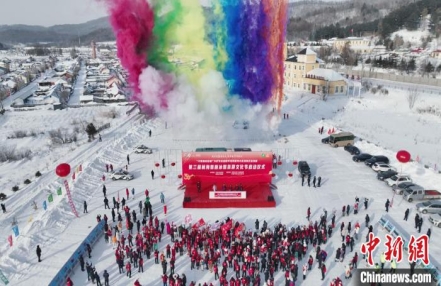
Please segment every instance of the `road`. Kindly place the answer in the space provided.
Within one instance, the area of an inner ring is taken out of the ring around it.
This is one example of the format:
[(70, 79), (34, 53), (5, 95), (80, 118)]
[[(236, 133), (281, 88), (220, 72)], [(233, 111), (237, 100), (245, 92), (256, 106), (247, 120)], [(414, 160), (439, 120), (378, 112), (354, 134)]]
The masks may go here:
[(50, 76), (50, 74), (54, 72), (52, 71), (48, 71), (25, 87), (10, 96), (3, 100), (3, 104), (4, 108), (10, 107), (10, 106), (15, 100), (19, 98), (24, 99), (31, 95), (34, 91), (36, 91), (38, 87), (38, 83), (40, 82), (46, 77)]
[(79, 105), (80, 103), (80, 96), (83, 94), (86, 77), (86, 69), (84, 64), (82, 64), (76, 81), (75, 83), (73, 92), (69, 100), (68, 104), (71, 105)]
[(370, 81), (372, 84), (377, 85), (382, 85), (383, 87), (396, 89), (400, 89), (405, 91), (416, 88), (420, 91), (431, 94), (436, 94), (441, 95), (441, 88), (439, 87), (432, 86), (428, 85), (422, 85), (418, 84), (401, 82), (385, 80), (372, 78), (363, 78), (363, 81)]

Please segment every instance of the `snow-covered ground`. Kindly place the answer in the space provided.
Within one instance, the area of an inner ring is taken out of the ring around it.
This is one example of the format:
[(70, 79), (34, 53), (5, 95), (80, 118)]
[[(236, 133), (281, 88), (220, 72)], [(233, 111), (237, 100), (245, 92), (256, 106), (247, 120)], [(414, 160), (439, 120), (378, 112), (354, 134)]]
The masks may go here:
[[(111, 163), (118, 169), (126, 164), (126, 154), (132, 156), (129, 170), (136, 178), (132, 181), (105, 181), (108, 197), (123, 195), (126, 187), (136, 189), (136, 197), (128, 201), (129, 208), (137, 209), (138, 202), (144, 198), (144, 189), (149, 188), (154, 213), (159, 219), (180, 224), (188, 213), (196, 220), (202, 217), (208, 224), (229, 217), (245, 223), (248, 228), (253, 228), (255, 219), (266, 220), (271, 227), (280, 222), (288, 227), (307, 224), (305, 211), (311, 206), (313, 220), (318, 220), (325, 206), (330, 214), (332, 209), (337, 209), (337, 227), (342, 222), (362, 223), (360, 238), (356, 243), (355, 250), (359, 253), (360, 242), (367, 232), (363, 222), (367, 213), (374, 224), (374, 232), (384, 240), (386, 234), (377, 223), (384, 211), (385, 200), (393, 198), (393, 192), (383, 182), (376, 179), (375, 173), (363, 164), (353, 162), (350, 155), (341, 148), (332, 148), (321, 143), (318, 127), (339, 128), (350, 131), (365, 140), (355, 143), (364, 152), (387, 155), (395, 166), (401, 168), (394, 157), (397, 150), (407, 149), (414, 158), (418, 155), (424, 162), (441, 165), (439, 141), (441, 118), (431, 115), (421, 115), (414, 112), (418, 106), (441, 105), (439, 97), (422, 94), (414, 110), (410, 110), (404, 95), (399, 91), (389, 90), (389, 96), (366, 94), (359, 98), (337, 97), (322, 101), (300, 92), (286, 91), (288, 98), (281, 113), (290, 113), (289, 120), (281, 120), (274, 131), (263, 131), (251, 126), (250, 130), (238, 130), (231, 128), (231, 139), (219, 139), (205, 133), (206, 126), (195, 127), (192, 132), (183, 132), (159, 119), (145, 121), (138, 116), (122, 116), (112, 128), (103, 132), (103, 142), (86, 143), (71, 150), (56, 149), (37, 160), (15, 163), (4, 163), (0, 165), (1, 176), (19, 178), (21, 173), (32, 174), (39, 168), (37, 164), (47, 164), (46, 171), (40, 179), (11, 196), (6, 202), (8, 213), (0, 215), (1, 238), (4, 242), (0, 247), (0, 268), (13, 285), (25, 285), (38, 281), (38, 285), (47, 285), (63, 264), (95, 225), (97, 215), (106, 213), (110, 217), (110, 211), (104, 210), (101, 177), (105, 171), (105, 163)], [(271, 150), (282, 156), (284, 164), (275, 171), (277, 175), (273, 182), (279, 187), (273, 192), (277, 205), (275, 209), (182, 209), (183, 191), (177, 190), (179, 183), (177, 176), (180, 172), (180, 151), (190, 151), (203, 146), (249, 147), (255, 150)], [(137, 278), (142, 285), (161, 285), (162, 268), (151, 260), (145, 261), (143, 275), (134, 270), (131, 280), (118, 272), (112, 247), (101, 239), (93, 248), (91, 261), (101, 275), (106, 268), (110, 275), (110, 285), (131, 286)], [(63, 125), (77, 117), (91, 116), (100, 111), (90, 107), (66, 111), (30, 111), (16, 116), (28, 118), (9, 125), (0, 116), (0, 125), (10, 130), (44, 122)], [(83, 170), (71, 184), (73, 198), (81, 217), (74, 218), (64, 194), (56, 197), (45, 212), (41, 208), (42, 201), (61, 184), (53, 171), (60, 162), (68, 162), (74, 167), (82, 164)], [(342, 244), (337, 228), (324, 248), (328, 253), (326, 279), (322, 281), (316, 264), (304, 282), (301, 277), (297, 281), (302, 285), (329, 285), (331, 278), (344, 276), (344, 267), (354, 253), (346, 254), (345, 263), (334, 262), (335, 250)], [(289, 178), (285, 172), (294, 171), (293, 160), (308, 160), (313, 174), (323, 178), (322, 188), (302, 187), (298, 177)], [(424, 186), (438, 188), (441, 184), (441, 175), (415, 162), (403, 165), (403, 172), (410, 174), (416, 182)], [(416, 234), (412, 219), (415, 214), (414, 204), (406, 202), (396, 195), (389, 215), (401, 223), (406, 207), (411, 209), (409, 221), (401, 224), (409, 234)], [(185, 273), (189, 281), (214, 282), (214, 275), (206, 271), (190, 270), (189, 257), (177, 255), (176, 273)], [(341, 217), (342, 205), (353, 205), (356, 196), (370, 199), (369, 208), (349, 217)], [(432, 257), (441, 257), (440, 229), (433, 229), (430, 247)], [(11, 234), (10, 223), (13, 217), (17, 218), (21, 234), (10, 248), (5, 237)], [(77, 268), (72, 278), (75, 285), (87, 285), (86, 273)], [(139, 143), (155, 149), (152, 155), (131, 153)], [(168, 215), (163, 214), (159, 198), (160, 191), (165, 193)], [(37, 243), (43, 248), (42, 262), (38, 264), (35, 252)], [(38, 145), (46, 138), (38, 138), (31, 142), (21, 139), (23, 146)], [(283, 272), (276, 275), (275, 285), (284, 285)], [(159, 246), (162, 251), (171, 240), (166, 234)], [(167, 168), (154, 167), (163, 158), (167, 158)], [(424, 214), (423, 233), (431, 226)], [(7, 189), (8, 179), (0, 181), (0, 189)], [(82, 214), (84, 200), (88, 202), (88, 214)], [(35, 200), (40, 208), (35, 212), (30, 205)], [(149, 174), (153, 168), (158, 176), (153, 181)], [(343, 279), (344, 285), (352, 285), (350, 281)], [(380, 254), (378, 250), (374, 257), (377, 262)], [(408, 268), (407, 261), (398, 266)], [(159, 179), (160, 174), (166, 175), (166, 179)], [(170, 162), (178, 162), (174, 168)], [(16, 115), (7, 114), (11, 119)], [(147, 136), (152, 129), (152, 137)], [(300, 267), (306, 262), (301, 260)]]

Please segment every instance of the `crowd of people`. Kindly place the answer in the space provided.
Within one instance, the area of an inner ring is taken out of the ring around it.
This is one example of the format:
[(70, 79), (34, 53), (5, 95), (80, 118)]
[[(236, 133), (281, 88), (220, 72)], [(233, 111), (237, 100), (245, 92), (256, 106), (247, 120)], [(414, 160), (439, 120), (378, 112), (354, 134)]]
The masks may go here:
[[(266, 221), (255, 220), (254, 231), (243, 224), (228, 217), (214, 228), (208, 226), (198, 227), (171, 224), (166, 220), (160, 221), (153, 213), (148, 190), (146, 189), (144, 202), (140, 201), (138, 211), (122, 203), (122, 214), (114, 209), (119, 210), (118, 201), (114, 200), (111, 220), (105, 214), (104, 240), (113, 247), (116, 262), (120, 274), (131, 278), (134, 271), (144, 273), (144, 263), (151, 261), (161, 266), (162, 274), (158, 279), (166, 286), (198, 285), (207, 286), (216, 284), (224, 286), (259, 285), (274, 286), (277, 273), (283, 273), (286, 286), (295, 285), (296, 281), (308, 279), (310, 271), (317, 271), (324, 281), (327, 272), (328, 256), (325, 247), (336, 226), (337, 210), (333, 210), (331, 216), (325, 208), (319, 220), (311, 221), (311, 211), (308, 207), (305, 224), (290, 227), (279, 223), (270, 228)], [(340, 223), (340, 233), (343, 243), (335, 250), (335, 262), (346, 263), (344, 277), (348, 279), (352, 277), (352, 271), (358, 264), (358, 255), (354, 249), (361, 227), (357, 220), (352, 228), (352, 221), (345, 222)], [(213, 276), (213, 280), (205, 282), (188, 281), (184, 272), (180, 274), (175, 272), (177, 262), (184, 264), (190, 261), (190, 271), (209, 271)], [(101, 280), (95, 268), (86, 264), (87, 278), (101, 286)], [(350, 214), (350, 205), (344, 205), (341, 217), (347, 219)], [(341, 279), (338, 277), (331, 280), (331, 286), (343, 285)], [(355, 198), (354, 211), (354, 215), (358, 214), (359, 199)], [(105, 285), (108, 285), (109, 274), (107, 270), (103, 276)], [(161, 203), (165, 203), (164, 193), (160, 193)], [(162, 242), (164, 235), (171, 237), (169, 241)], [(350, 252), (355, 252), (349, 260), (344, 261)], [(101, 221), (101, 216), (97, 216), (97, 221)], [(367, 198), (364, 206), (367, 210)], [(368, 229), (372, 232), (372, 225)], [(129, 194), (125, 195), (129, 200)]]

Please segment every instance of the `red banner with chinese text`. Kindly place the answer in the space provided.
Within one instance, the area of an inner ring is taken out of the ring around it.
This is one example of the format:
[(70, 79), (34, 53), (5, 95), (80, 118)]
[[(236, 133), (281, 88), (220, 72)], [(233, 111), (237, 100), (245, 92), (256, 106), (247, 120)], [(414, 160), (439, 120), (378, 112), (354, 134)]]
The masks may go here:
[(240, 183), (245, 185), (248, 184), (271, 183), (272, 159), (272, 152), (259, 152), (256, 151), (252, 152), (182, 152), (182, 171), (184, 184), (191, 184), (200, 181), (207, 183), (220, 184), (216, 187), (220, 190), (222, 184), (236, 184)]

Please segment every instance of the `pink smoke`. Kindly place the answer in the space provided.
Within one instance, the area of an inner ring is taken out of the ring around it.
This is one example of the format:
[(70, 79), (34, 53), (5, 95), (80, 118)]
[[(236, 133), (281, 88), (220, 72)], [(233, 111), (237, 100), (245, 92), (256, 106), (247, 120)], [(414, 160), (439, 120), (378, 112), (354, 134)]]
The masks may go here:
[(109, 7), (110, 17), (110, 22), (116, 37), (117, 42), (118, 56), (123, 66), (129, 73), (129, 82), (132, 86), (135, 93), (135, 97), (140, 94), (139, 80), (139, 76), (144, 68), (148, 65), (146, 61), (147, 55), (147, 50), (150, 43), (153, 39), (154, 16), (153, 11), (149, 4), (146, 0), (105, 0)]

